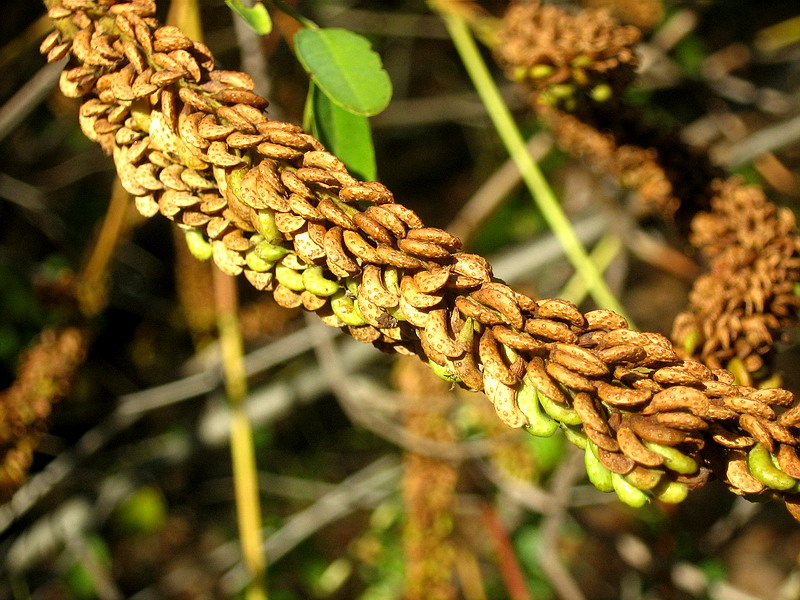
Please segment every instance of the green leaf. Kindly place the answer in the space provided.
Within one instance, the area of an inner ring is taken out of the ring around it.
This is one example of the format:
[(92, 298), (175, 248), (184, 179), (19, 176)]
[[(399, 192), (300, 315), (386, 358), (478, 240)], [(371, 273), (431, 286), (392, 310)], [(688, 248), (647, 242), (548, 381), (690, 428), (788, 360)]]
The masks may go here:
[(372, 116), (382, 111), (388, 104), (391, 98), (392, 88), (389, 76), (383, 68), (380, 57), (372, 50), (369, 42), (366, 38), (350, 31), (336, 28), (318, 29), (307, 28), (299, 31), (294, 37), (295, 49), (298, 59), (311, 77), (313, 82), (320, 87), (331, 100), (345, 109), (357, 115)]
[(272, 23), (270, 15), (264, 5), (256, 1), (252, 7), (248, 7), (243, 4), (241, 0), (225, 0), (226, 5), (237, 14), (259, 35), (268, 35), (272, 30)]
[(311, 99), (313, 133), (328, 149), (342, 161), (354, 175), (364, 180), (371, 181), (376, 179), (376, 164), (370, 127), (367, 118), (347, 111), (332, 102), (320, 88), (312, 84)]

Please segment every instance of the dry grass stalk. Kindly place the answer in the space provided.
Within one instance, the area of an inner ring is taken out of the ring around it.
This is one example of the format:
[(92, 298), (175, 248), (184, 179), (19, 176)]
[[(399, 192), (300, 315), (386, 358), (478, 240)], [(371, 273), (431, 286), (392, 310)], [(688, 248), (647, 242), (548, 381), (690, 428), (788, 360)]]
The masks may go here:
[(48, 329), (43, 331), (38, 342), (25, 353), (21, 360), (16, 379), (11, 387), (0, 393), (0, 502), (7, 500), (25, 479), (33, 457), (33, 453), (43, 432), (54, 403), (58, 401), (68, 392), (77, 369), (84, 360), (87, 343), (86, 332), (76, 328)]
[[(153, 1), (51, 0), (48, 12), (59, 28), (42, 45), (51, 60), (70, 53), (72, 59), (60, 82), (64, 94), (82, 98), (81, 124), (85, 132), (113, 155), (120, 177), (144, 215), (164, 214), (185, 231), (196, 256), (211, 257), (226, 274), (243, 274), (256, 288), (271, 292), (280, 305), (314, 310), (328, 325), (344, 328), (355, 338), (398, 353), (418, 355), (429, 362), (438, 374), (467, 388), (485, 391), (505, 424), (547, 434), (560, 426), (574, 443), (585, 448), (590, 477), (633, 505), (652, 497), (678, 502), (690, 487), (702, 485), (712, 472), (737, 493), (784, 497), (793, 507), (800, 462), (797, 452), (800, 411), (791, 392), (735, 386), (731, 373), (681, 359), (664, 335), (631, 331), (622, 317), (604, 309), (583, 314), (573, 305), (560, 299), (534, 300), (493, 279), (490, 265), (481, 256), (460, 252), (460, 240), (442, 230), (428, 227), (379, 183), (358, 181), (318, 141), (295, 125), (271, 121), (264, 111), (267, 101), (253, 92), (250, 78), (243, 73), (215, 70), (212, 53), (173, 27), (158, 27)], [(784, 470), (773, 467), (771, 454)]]
[[(409, 600), (453, 600), (458, 595), (453, 580), (455, 553), (451, 538), (454, 520), (453, 512), (458, 471), (456, 466), (449, 461), (413, 452), (405, 452), (404, 459), (403, 494), (407, 516), (403, 535), (405, 559), (405, 582), (404, 599)], [(396, 364), (394, 376), (396, 388), (403, 393), (405, 401), (404, 410), (405, 423), (409, 432), (420, 437), (444, 443), (454, 443), (458, 441), (447, 415), (448, 404), (452, 403), (447, 384), (433, 375), (431, 371), (417, 361), (403, 356)]]

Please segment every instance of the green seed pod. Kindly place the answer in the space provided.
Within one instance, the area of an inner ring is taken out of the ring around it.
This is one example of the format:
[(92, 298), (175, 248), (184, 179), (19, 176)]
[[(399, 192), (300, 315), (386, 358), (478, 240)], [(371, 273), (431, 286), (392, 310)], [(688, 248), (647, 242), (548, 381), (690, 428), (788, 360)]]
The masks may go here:
[(451, 383), (458, 383), (462, 380), (454, 372), (447, 367), (440, 365), (429, 359), (428, 363), (434, 374), (444, 381)]
[(689, 475), (695, 473), (698, 468), (696, 461), (673, 447), (663, 445), (647, 441), (644, 441), (645, 446), (649, 449), (661, 455), (664, 459), (664, 465), (669, 469), (677, 473)]
[(144, 98), (138, 98), (131, 103), (130, 110), (130, 115), (136, 127), (149, 134), (151, 118), (151, 107), (148, 101)]
[(782, 471), (773, 464), (769, 451), (761, 443), (756, 443), (748, 454), (747, 462), (750, 473), (765, 485), (771, 488), (781, 490), (787, 490), (792, 488), (799, 482)]
[(192, 229), (185, 231), (185, 239), (189, 250), (192, 255), (199, 260), (203, 261), (207, 260), (211, 257), (213, 252), (211, 244), (205, 238), (201, 231), (197, 229)]
[(643, 468), (637, 468), (623, 476), (626, 481), (638, 489), (643, 490), (650, 490), (657, 486), (661, 479), (663, 474), (663, 470)]
[(689, 489), (686, 484), (673, 481), (663, 477), (659, 484), (650, 492), (659, 500), (666, 503), (676, 504), (681, 502), (687, 497)]
[(269, 262), (276, 262), (285, 256), (289, 251), (282, 246), (275, 245), (267, 241), (264, 241), (257, 244), (254, 249), (255, 253), (263, 260)]
[(397, 306), (392, 308), (386, 309), (388, 314), (389, 314), (393, 317), (399, 321), (408, 321), (405, 315), (402, 311), (399, 306)]
[(517, 404), (520, 411), (525, 415), (528, 424), (523, 427), (529, 433), (538, 437), (551, 437), (559, 427), (559, 423), (549, 417), (542, 411), (538, 398), (538, 393), (535, 387), (530, 384), (526, 381), (524, 381), (517, 394)]
[(400, 289), (399, 285), (400, 277), (398, 268), (390, 265), (383, 268), (384, 283), (388, 291), (396, 295), (400, 295)]
[(579, 55), (574, 58), (571, 62), (572, 66), (576, 67), (581, 68), (589, 67), (593, 62), (592, 56), (584, 55)]
[(587, 440), (587, 446), (584, 452), (584, 462), (588, 477), (591, 483), (599, 490), (603, 492), (609, 492), (613, 491), (612, 473), (599, 461), (596, 455), (596, 446), (592, 442)]
[(573, 85), (567, 84), (554, 84), (548, 87), (550, 92), (554, 98), (559, 99), (569, 98), (574, 95), (575, 89)]
[(585, 450), (588, 446), (589, 440), (583, 432), (576, 428), (562, 423), (561, 428), (565, 437), (569, 442), (578, 447)]
[(602, 83), (595, 86), (590, 92), (590, 97), (596, 102), (602, 103), (607, 101), (613, 96), (613, 90), (608, 84)]
[(254, 271), (261, 273), (270, 271), (274, 265), (274, 261), (269, 261), (265, 260), (260, 256), (255, 248), (252, 248), (246, 252), (245, 258), (248, 268)]
[(473, 340), (475, 331), (474, 326), (475, 323), (473, 317), (468, 317), (465, 321), (460, 331), (456, 334), (456, 339), (468, 347), (471, 347)]
[(698, 329), (695, 328), (688, 331), (685, 335), (681, 343), (681, 346), (688, 356), (692, 356), (697, 348), (703, 342), (703, 337), (701, 333)]
[(577, 426), (582, 424), (580, 417), (575, 410), (564, 405), (560, 404), (537, 390), (539, 402), (546, 413), (552, 418), (567, 425), (573, 425)]
[(528, 71), (531, 78), (538, 79), (543, 79), (552, 75), (554, 71), (553, 66), (545, 64), (538, 64), (531, 67)]
[(228, 172), (226, 179), (228, 190), (233, 193), (236, 198), (241, 202), (243, 202), (241, 191), (242, 182), (249, 169), (246, 168), (238, 168)]
[(264, 236), (266, 241), (275, 244), (279, 243), (283, 241), (283, 237), (281, 233), (278, 229), (275, 222), (274, 213), (271, 209), (261, 209), (257, 211), (257, 222), (256, 227), (259, 233)]
[(317, 296), (324, 297), (330, 296), (339, 290), (340, 286), (338, 281), (326, 279), (323, 275), (323, 270), (321, 266), (310, 266), (303, 271), (302, 276), (302, 281), (306, 290)]
[(297, 292), (302, 292), (305, 288), (302, 273), (296, 271), (288, 267), (281, 262), (275, 266), (275, 276), (279, 283), (291, 290)]
[(341, 321), (350, 326), (359, 326), (366, 325), (367, 321), (362, 317), (354, 301), (345, 291), (340, 289), (332, 296), (330, 302), (332, 311)]
[(632, 507), (638, 508), (644, 506), (648, 501), (648, 495), (627, 481), (620, 475), (616, 473), (611, 474), (613, 488), (620, 500), (624, 503)]
[(528, 69), (523, 66), (517, 66), (512, 70), (511, 77), (514, 80), (519, 82), (524, 81), (528, 73)]

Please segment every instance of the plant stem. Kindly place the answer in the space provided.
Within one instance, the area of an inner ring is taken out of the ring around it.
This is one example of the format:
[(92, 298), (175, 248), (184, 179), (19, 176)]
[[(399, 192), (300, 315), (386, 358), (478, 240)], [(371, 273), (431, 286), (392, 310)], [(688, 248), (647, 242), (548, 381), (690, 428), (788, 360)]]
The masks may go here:
[[(597, 242), (590, 255), (593, 262), (601, 273), (605, 271), (623, 247), (622, 241), (617, 234), (610, 233), (607, 234)], [(558, 296), (579, 305), (585, 298), (588, 292), (586, 282), (581, 278), (579, 274), (575, 273), (564, 286)]]
[[(438, 10), (466, 69), (504, 145), (519, 169), (525, 183), (548, 224), (561, 243), (568, 258), (585, 282), (592, 296), (599, 305), (625, 316), (623, 308), (586, 252), (543, 174), (526, 149), (524, 141), (481, 55), (465, 20), (459, 15)], [(438, 9), (436, 2), (430, 2), (434, 10)]]
[(226, 393), (231, 411), (231, 451), (237, 512), (238, 527), (244, 565), (252, 578), (244, 594), (247, 600), (266, 600), (266, 560), (263, 551), (262, 526), (256, 464), (251, 423), (246, 411), (247, 382), (243, 358), (242, 340), (239, 325), (236, 280), (214, 268), (214, 287)]

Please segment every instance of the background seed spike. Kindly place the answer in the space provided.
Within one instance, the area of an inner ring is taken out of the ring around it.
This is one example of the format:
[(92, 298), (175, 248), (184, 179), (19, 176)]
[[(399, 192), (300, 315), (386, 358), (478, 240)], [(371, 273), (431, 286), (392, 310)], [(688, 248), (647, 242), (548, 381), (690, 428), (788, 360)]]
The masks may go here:
[[(724, 407), (724, 398), (747, 398), (751, 390), (731, 385), (732, 374), (682, 360), (663, 336), (630, 331), (620, 316), (599, 310), (585, 315), (563, 300), (535, 301), (492, 279), (491, 266), (480, 256), (458, 252), (459, 242), (438, 230), (426, 229), (417, 215), (396, 202), (390, 190), (375, 182), (355, 183), (336, 157), (326, 153), (319, 142), (293, 125), (270, 121), (258, 96), (220, 93), (235, 88), (234, 77), (216, 77), (208, 50), (195, 44), (175, 59), (154, 49), (153, 2), (133, 0), (125, 8), (149, 17), (136, 20), (134, 31), (147, 63), (156, 65), (153, 77), (167, 69), (181, 75), (164, 79), (159, 99), (152, 95), (137, 100), (137, 115), (127, 124), (139, 137), (90, 132), (108, 153), (114, 155), (119, 175), (148, 215), (153, 204), (182, 227), (194, 212), (209, 218), (191, 234), (211, 245), (214, 262), (226, 273), (240, 274), (272, 294), (281, 306), (318, 310), (329, 324), (344, 324), (351, 336), (386, 349), (411, 350), (425, 360), (446, 367), (448, 378), (457, 371), (461, 386), (491, 391), (502, 419), (515, 428), (528, 422), (517, 404), (520, 384), (508, 385), (493, 376), (506, 371), (485, 367), (478, 344), (461, 343), (457, 324), (472, 318), (476, 341), (499, 325), (531, 342), (517, 348), (514, 370), (547, 394), (539, 400), (573, 443), (585, 449), (591, 440), (599, 446), (598, 459), (612, 474), (613, 489), (629, 504), (642, 505), (649, 497), (621, 476), (661, 461), (632, 434), (622, 415), (689, 413), (696, 419), (683, 422), (686, 439), (675, 446), (682, 454), (744, 494), (764, 486), (747, 471), (745, 452), (722, 445), (704, 431), (712, 425), (723, 427), (752, 446), (756, 441)], [(80, 44), (71, 69), (60, 80), (63, 92), (81, 97), (92, 118), (109, 123), (133, 98), (131, 86), (138, 57), (122, 57), (113, 63), (92, 54), (100, 51)], [(370, 265), (397, 268), (399, 309), (408, 320), (400, 323), (385, 311), (363, 316), (358, 309), (363, 268)], [(120, 33), (102, 11), (116, 12), (120, 4), (104, 3), (89, 10), (84, 3), (61, 4), (53, 0), (50, 7), (77, 28), (104, 34), (112, 48)], [(334, 226), (343, 228), (344, 247), (360, 271), (345, 279), (326, 272), (325, 236)], [(269, 182), (272, 209), (255, 208), (229, 181), (250, 184), (249, 169), (260, 169), (256, 181)], [(588, 394), (607, 423), (604, 432), (586, 429), (571, 402), (577, 392)], [(245, 257), (265, 240), (288, 251), (273, 267), (259, 262), (253, 271)], [(220, 200), (211, 203), (191, 179), (160, 177), (177, 169), (191, 168), (205, 181), (216, 181)], [(683, 368), (697, 380), (692, 388), (654, 379), (652, 365)], [(189, 190), (150, 190), (138, 184), (131, 173), (148, 164), (147, 174), (187, 186)], [(242, 144), (238, 135), (234, 149), (226, 140), (232, 134), (256, 135), (275, 129), (303, 136), (303, 144), (276, 136), (256, 145)], [(413, 279), (420, 272), (450, 268), (454, 274), (428, 294)], [(780, 443), (797, 447), (795, 422), (780, 428), (762, 424), (757, 430), (759, 437), (778, 435)], [(209, 146), (188, 144), (180, 136), (178, 115), (185, 114)], [(761, 444), (755, 465), (760, 469), (773, 460), (766, 445)], [(679, 480), (666, 462), (653, 473)], [(411, 239), (436, 246), (408, 245), (415, 255), (404, 252), (402, 241)], [(610, 360), (605, 350), (621, 343), (627, 347)], [(775, 415), (760, 410), (763, 423), (776, 424)], [(788, 488), (788, 480), (778, 482), (777, 496)], [(224, 132), (203, 125), (226, 123)], [(399, 218), (407, 227), (384, 215), (384, 210)], [(309, 293), (307, 283), (323, 295)], [(293, 193), (304, 202), (290, 202)], [(349, 288), (334, 290), (345, 281)]]

